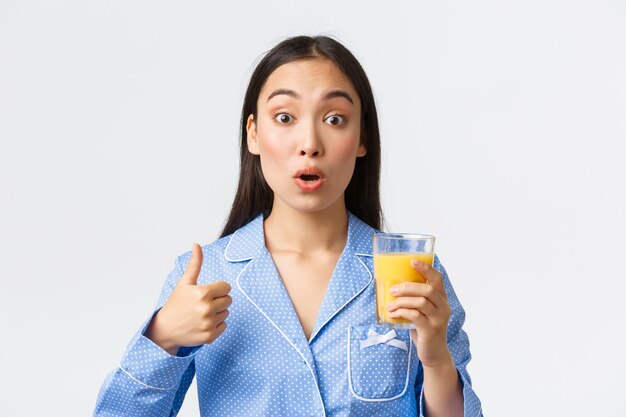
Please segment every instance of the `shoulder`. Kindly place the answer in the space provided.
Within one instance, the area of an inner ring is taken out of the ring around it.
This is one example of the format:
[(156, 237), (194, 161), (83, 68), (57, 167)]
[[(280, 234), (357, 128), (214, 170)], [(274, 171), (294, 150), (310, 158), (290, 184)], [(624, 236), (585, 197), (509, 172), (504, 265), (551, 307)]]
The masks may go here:
[[(216, 281), (229, 281), (229, 278), (232, 274), (231, 270), (233, 265), (225, 259), (225, 250), (232, 236), (230, 235), (218, 239), (210, 243), (201, 245), (202, 255), (202, 264), (197, 283), (201, 285)], [(192, 255), (192, 251), (190, 250), (178, 256), (176, 261), (178, 272), (178, 279), (182, 276), (188, 265)]]
[[(225, 250), (233, 235), (229, 235), (218, 239), (210, 243), (201, 245), (203, 257), (203, 269), (207, 263), (214, 263), (224, 259)], [(184, 271), (192, 256), (192, 251), (190, 250), (181, 254), (177, 258), (177, 262)]]
[(360, 255), (372, 256), (372, 235), (380, 232), (366, 223), (358, 217), (350, 212), (349, 213), (348, 236), (348, 242), (354, 252)]
[[(228, 275), (241, 267), (241, 265), (253, 258), (264, 243), (262, 216), (259, 216), (229, 235), (220, 238), (208, 244), (201, 245), (203, 256), (202, 268), (199, 283), (203, 277), (208, 280), (212, 280), (208, 277)], [(191, 259), (192, 252), (189, 250), (178, 257), (177, 262), (182, 273)]]

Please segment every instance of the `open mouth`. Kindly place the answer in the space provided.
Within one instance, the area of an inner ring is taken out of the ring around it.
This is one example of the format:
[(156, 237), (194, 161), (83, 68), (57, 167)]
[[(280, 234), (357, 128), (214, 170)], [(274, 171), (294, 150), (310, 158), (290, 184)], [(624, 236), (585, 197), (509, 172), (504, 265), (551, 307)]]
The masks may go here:
[(302, 174), (304, 175), (300, 175), (300, 177), (303, 181), (312, 182), (319, 180), (320, 177), (317, 175), (310, 175)]
[(300, 169), (296, 172), (294, 176), (296, 185), (300, 188), (301, 191), (308, 193), (316, 192), (318, 190), (323, 187), (325, 180), (323, 172), (319, 168), (312, 166)]

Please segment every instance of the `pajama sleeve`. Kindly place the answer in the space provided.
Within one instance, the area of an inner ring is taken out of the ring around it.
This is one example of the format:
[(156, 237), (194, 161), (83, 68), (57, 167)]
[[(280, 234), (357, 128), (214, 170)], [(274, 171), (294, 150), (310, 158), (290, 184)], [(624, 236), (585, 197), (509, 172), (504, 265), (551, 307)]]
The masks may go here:
[[(439, 260), (435, 255), (434, 268), (442, 273), (444, 284), (451, 310), (451, 314), (448, 325), (447, 338), (448, 347), (457, 368), (459, 379), (463, 389), (464, 409), (464, 417), (482, 417), (481, 403), (478, 397), (472, 388), (470, 376), (466, 368), (471, 358), (469, 347), (469, 338), (462, 328), (465, 318), (465, 312), (456, 295), (445, 269)], [(419, 417), (425, 417), (425, 412), (423, 385), (423, 371), (420, 366), (420, 371), (415, 388), (419, 407)]]
[(181, 257), (176, 260), (175, 267), (169, 275), (161, 293), (155, 311), (144, 323), (129, 343), (118, 368), (111, 372), (105, 380), (100, 390), (93, 415), (98, 417), (111, 416), (146, 416), (155, 417), (176, 416), (189, 386), (195, 374), (194, 357), (200, 347), (188, 348), (181, 348), (176, 356), (172, 356), (150, 340), (144, 334), (154, 315), (165, 303), (182, 274)]

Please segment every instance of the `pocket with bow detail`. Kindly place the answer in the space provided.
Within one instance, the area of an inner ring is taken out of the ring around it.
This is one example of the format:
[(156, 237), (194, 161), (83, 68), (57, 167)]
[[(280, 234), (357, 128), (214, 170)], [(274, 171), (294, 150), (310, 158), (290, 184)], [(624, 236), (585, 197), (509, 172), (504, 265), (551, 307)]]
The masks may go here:
[(411, 352), (414, 348), (408, 330), (396, 329), (373, 325), (371, 326), (348, 326), (348, 373), (350, 389), (353, 395), (364, 401), (388, 401), (401, 397), (406, 391), (409, 385), (411, 362)]

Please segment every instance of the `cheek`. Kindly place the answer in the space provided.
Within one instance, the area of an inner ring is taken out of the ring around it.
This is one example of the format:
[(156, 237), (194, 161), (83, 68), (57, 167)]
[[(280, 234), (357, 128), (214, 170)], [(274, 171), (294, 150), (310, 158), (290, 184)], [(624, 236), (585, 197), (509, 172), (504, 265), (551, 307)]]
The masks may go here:
[(360, 129), (353, 129), (352, 131), (332, 141), (333, 145), (333, 153), (338, 160), (350, 160), (355, 159), (357, 154), (358, 148), (360, 141)]
[(341, 159), (353, 159), (356, 157), (357, 147), (353, 141), (347, 141), (344, 143), (342, 143), (337, 146), (336, 153), (337, 157)]
[(262, 172), (265, 179), (272, 190), (276, 191), (276, 188), (285, 174), (287, 168), (290, 152), (285, 142), (282, 138), (269, 135), (265, 135), (263, 139), (260, 140), (259, 145), (260, 159)]
[(262, 161), (274, 163), (278, 163), (286, 160), (289, 154), (289, 150), (284, 141), (280, 140), (276, 138), (265, 138), (260, 144), (260, 156)]
[(333, 150), (334, 158), (334, 164), (336, 168), (335, 174), (337, 175), (337, 178), (342, 178), (341, 182), (345, 182), (344, 187), (349, 182), (353, 174), (356, 161), (356, 157), (358, 142), (351, 140), (338, 143)]
[(280, 130), (274, 129), (270, 126), (266, 126), (260, 123), (258, 131), (260, 137), (259, 140), (259, 149), (262, 162), (264, 160), (268, 162), (275, 160), (283, 160), (289, 151), (288, 148), (286, 138), (282, 137)]

